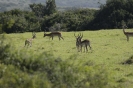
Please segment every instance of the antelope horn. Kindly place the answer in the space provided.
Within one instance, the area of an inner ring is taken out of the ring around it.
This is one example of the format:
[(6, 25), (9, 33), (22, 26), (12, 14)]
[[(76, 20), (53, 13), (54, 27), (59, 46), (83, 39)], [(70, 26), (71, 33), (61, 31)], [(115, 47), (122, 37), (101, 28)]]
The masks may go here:
[(81, 33), (79, 33), (79, 37), (83, 36), (81, 34)]
[(74, 35), (77, 39), (77, 37), (74, 32)]
[(32, 34), (33, 36), (37, 34), (33, 31)]
[(82, 39), (83, 35), (83, 32), (82, 35), (80, 36)]

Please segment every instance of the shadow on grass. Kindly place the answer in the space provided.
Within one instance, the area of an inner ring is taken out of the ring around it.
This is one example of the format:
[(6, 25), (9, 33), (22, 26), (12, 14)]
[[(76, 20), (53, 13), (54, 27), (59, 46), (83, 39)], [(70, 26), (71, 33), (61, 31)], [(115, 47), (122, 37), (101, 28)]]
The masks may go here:
[(121, 63), (124, 64), (133, 64), (133, 54), (130, 58), (123, 62)]

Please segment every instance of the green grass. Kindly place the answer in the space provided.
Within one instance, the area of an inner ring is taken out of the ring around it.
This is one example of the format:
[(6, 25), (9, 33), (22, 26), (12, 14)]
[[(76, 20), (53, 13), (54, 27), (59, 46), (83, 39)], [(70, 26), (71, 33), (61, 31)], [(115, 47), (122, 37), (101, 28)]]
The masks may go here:
[[(111, 79), (110, 85), (111, 84), (115, 85), (119, 85), (119, 84), (123, 86), (123, 88), (132, 88), (133, 84), (133, 64), (127, 65), (120, 64), (122, 63), (128, 59), (133, 55), (133, 37), (130, 37), (130, 38), (129, 42), (126, 41), (126, 37), (123, 33), (123, 31), (119, 29), (114, 29), (116, 30), (110, 30), (90, 31), (82, 31), (83, 35), (83, 39), (88, 39), (92, 42), (91, 43), (92, 50), (89, 50), (88, 53), (82, 52), (77, 52), (76, 46), (75, 45), (75, 41), (74, 32), (62, 32), (62, 36), (64, 37), (64, 40), (60, 40), (56, 37), (54, 37), (53, 41), (51, 38), (49, 41), (49, 37), (43, 37), (43, 32), (40, 32), (36, 33), (37, 37), (37, 38), (33, 40), (33, 44), (32, 47), (24, 47), (24, 42), (27, 38), (31, 38), (33, 34), (29, 33), (11, 34), (6, 34), (7, 40), (12, 42), (11, 43), (17, 48), (14, 49), (18, 50), (18, 51), (23, 49), (29, 51), (25, 53), (34, 54), (32, 55), (36, 56), (40, 54), (45, 51), (49, 53), (54, 55), (55, 57), (59, 57), (63, 60), (66, 60), (72, 57), (76, 57), (73, 63), (75, 64), (78, 62), (85, 63), (89, 63), (95, 66), (103, 67), (104, 68), (108, 69), (109, 75)], [(79, 32), (75, 33), (78, 34)], [(127, 30), (130, 31), (132, 30)]]

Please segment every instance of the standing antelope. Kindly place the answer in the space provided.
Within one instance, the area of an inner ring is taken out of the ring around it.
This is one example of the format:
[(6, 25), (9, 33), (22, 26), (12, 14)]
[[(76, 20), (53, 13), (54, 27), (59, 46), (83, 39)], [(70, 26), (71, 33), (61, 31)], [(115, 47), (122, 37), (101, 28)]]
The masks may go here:
[(25, 40), (25, 47), (26, 45), (31, 47), (32, 46), (32, 42), (35, 37), (36, 39), (36, 34), (32, 32), (32, 38), (28, 39)]
[(52, 32), (48, 34), (47, 35), (44, 31), (44, 36), (42, 37), (49, 36), (49, 39), (52, 38), (52, 41), (54, 36), (58, 36), (59, 40), (60, 40), (61, 37), (64, 41), (64, 39), (61, 34), (60, 32)]
[(82, 36), (80, 32), (80, 36), (78, 33), (78, 36), (75, 36), (75, 33), (74, 35), (76, 39), (76, 46), (78, 50), (79, 53), (81, 51), (82, 53), (82, 47), (84, 47), (84, 53), (86, 48), (86, 52), (88, 52), (88, 50), (87, 46), (89, 46), (91, 50), (90, 41), (87, 39), (86, 39), (82, 41), (81, 40), (83, 36), (83, 33)]
[(129, 37), (133, 37), (133, 32), (125, 32), (125, 28), (127, 28), (127, 26), (123, 26), (123, 32), (126, 36), (127, 37), (127, 41), (129, 41)]
[(78, 36), (75, 35), (75, 32), (74, 35), (76, 39), (76, 46), (79, 53), (80, 51), (80, 49), (79, 38), (82, 36), (78, 34)]

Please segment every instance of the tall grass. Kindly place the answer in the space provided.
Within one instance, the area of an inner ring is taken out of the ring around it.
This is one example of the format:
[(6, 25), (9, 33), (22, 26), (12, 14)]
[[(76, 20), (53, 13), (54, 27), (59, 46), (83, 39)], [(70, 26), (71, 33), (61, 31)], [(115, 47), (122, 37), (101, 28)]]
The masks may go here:
[[(113, 87), (120, 88), (132, 88), (133, 76), (132, 64), (121, 64), (126, 61), (132, 56), (133, 48), (132, 42), (133, 42), (132, 38), (131, 37), (129, 42), (126, 41), (126, 38), (123, 33), (122, 30), (116, 30), (118, 29), (114, 30), (110, 30), (90, 31), (83, 31), (82, 33), (84, 34), (83, 38), (85, 39), (89, 39), (91, 42), (92, 50), (89, 50), (88, 53), (81, 52), (77, 52), (76, 46), (75, 45), (75, 41), (74, 32), (62, 32), (62, 34), (64, 38), (64, 40), (59, 41), (57, 37), (54, 37), (54, 40), (49, 40), (49, 38), (47, 37), (43, 38), (43, 33), (41, 32), (36, 33), (37, 37), (37, 38), (33, 40), (33, 44), (32, 47), (24, 47), (24, 43), (25, 39), (33, 37), (31, 33), (17, 34), (6, 34), (5, 37), (1, 37), (1, 41), (3, 41), (3, 43), (1, 43), (1, 60), (0, 58), (1, 64), (0, 63), (1, 71), (0, 87), (7, 87), (6, 88), (10, 87), (10, 84), (14, 84), (13, 88), (17, 87), (17, 85), (21, 84), (20, 87), (33, 88), (89, 88), (115, 88)], [(3, 84), (6, 84), (6, 86), (3, 86)], [(6, 73), (3, 73), (3, 69), (4, 71)], [(20, 82), (17, 80), (21, 80)], [(10, 43), (12, 44), (7, 44)]]

